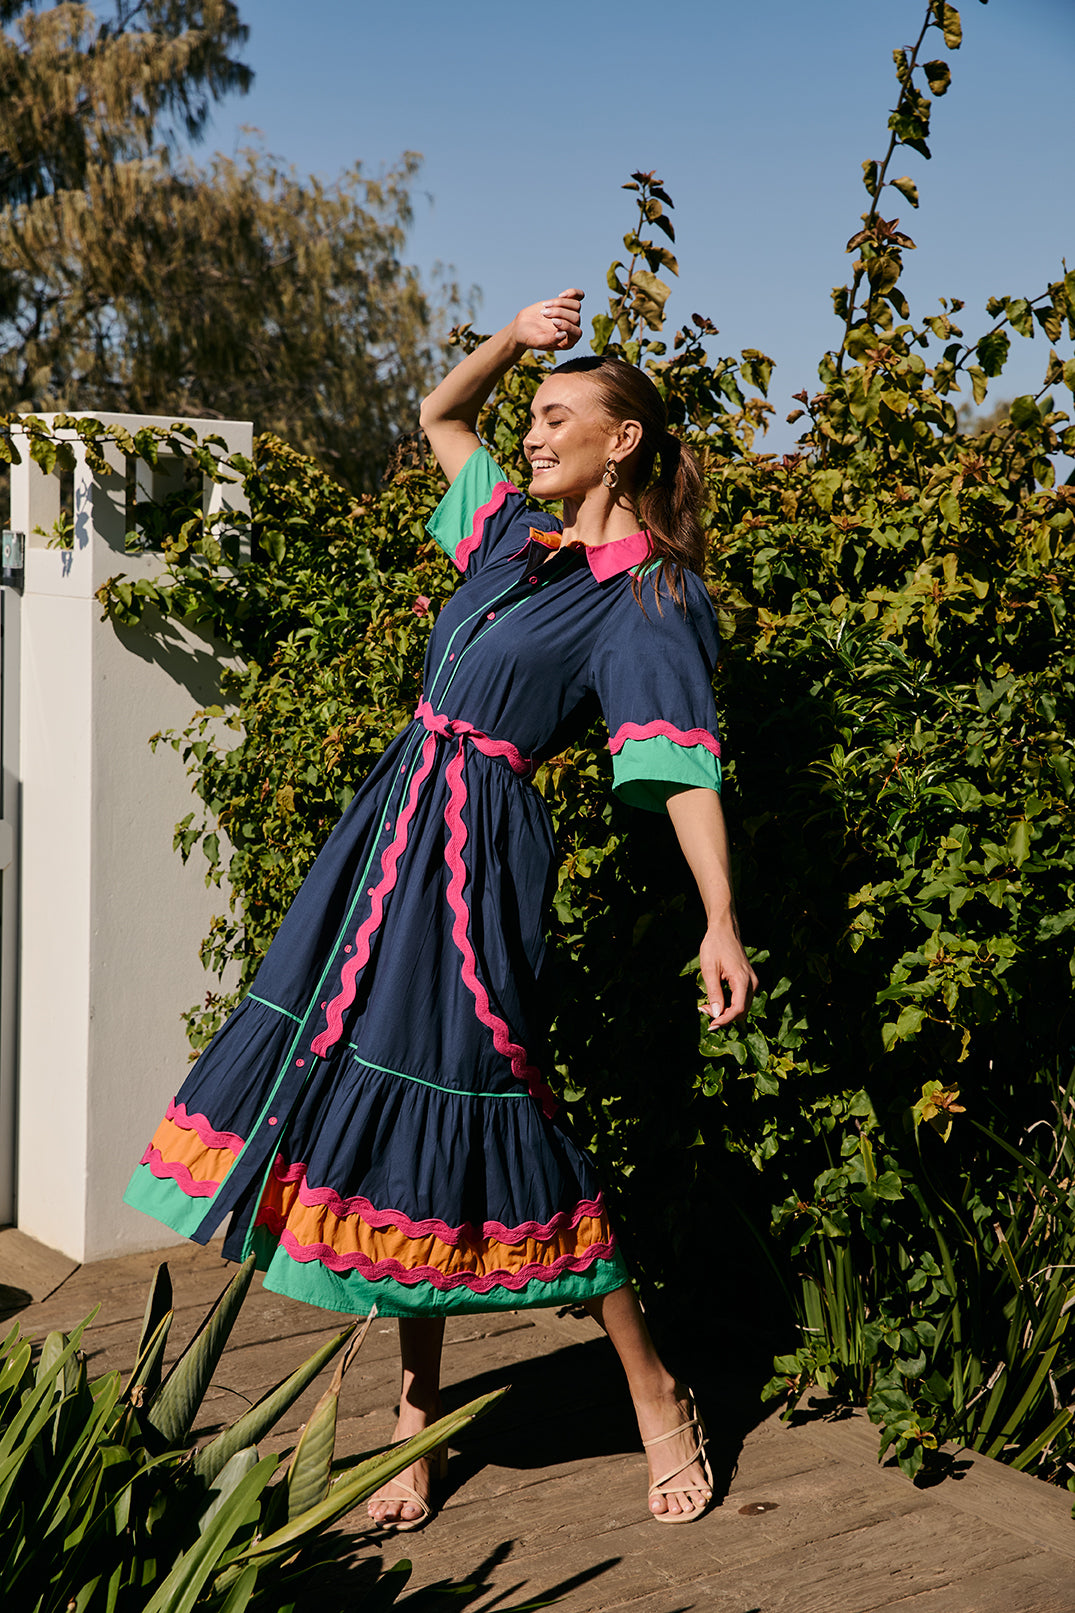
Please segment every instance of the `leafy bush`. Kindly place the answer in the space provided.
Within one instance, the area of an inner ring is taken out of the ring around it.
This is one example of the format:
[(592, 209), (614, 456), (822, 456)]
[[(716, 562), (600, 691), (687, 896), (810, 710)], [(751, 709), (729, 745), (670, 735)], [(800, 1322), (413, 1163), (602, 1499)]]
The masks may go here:
[[(820, 362), (820, 391), (801, 395), (799, 451), (779, 458), (755, 450), (772, 364), (759, 349), (710, 361), (703, 344), (716, 332), (699, 314), (667, 344), (661, 335), (674, 260), (670, 197), (652, 173), (628, 182), (639, 209), (591, 345), (646, 365), (706, 466), (712, 582), (728, 644), (717, 693), (729, 717), (728, 798), (744, 927), (765, 986), (750, 1023), (698, 1041), (692, 959), (700, 923), (667, 831), (611, 804), (601, 735), (548, 762), (537, 779), (553, 812), (563, 856), (553, 914), (558, 974), (553, 1054), (564, 1094), (612, 1192), (635, 1259), (651, 1287), (675, 1270), (709, 1291), (743, 1271), (742, 1245), (764, 1252), (801, 1331), (773, 1382), (795, 1395), (810, 1380), (868, 1408), (909, 1474), (949, 1435), (1061, 1481), (1071, 1468), (1069, 1306), (1071, 982), (1075, 967), (1072, 711), (1075, 688), (1075, 489), (1056, 486), (1054, 456), (1075, 451), (1075, 432), (1055, 398), (1075, 390), (1075, 361), (1054, 349), (1075, 336), (1075, 273), (1067, 272), (1035, 296), (991, 299), (984, 334), (965, 339), (957, 300), (914, 321), (899, 281), (911, 237), (881, 211), (887, 199), (918, 206), (915, 183), (889, 174), (897, 152), (928, 153), (930, 98), (948, 90), (947, 63), (919, 60), (933, 31), (958, 48), (960, 17), (944, 0), (931, 0), (916, 46), (895, 56), (899, 90), (886, 157), (862, 164), (870, 205), (851, 241), (852, 279), (833, 293), (841, 340)], [(208, 623), (239, 649), (246, 669), (228, 680), (242, 737), (231, 751), (213, 742), (214, 711), (173, 740), (189, 759), (204, 810), (179, 827), (184, 855), (201, 846), (212, 879), (227, 865), (235, 903), (205, 943), (210, 966), (236, 961), (245, 984), (324, 834), (364, 771), (413, 708), (429, 617), (454, 584), (422, 532), (441, 485), (433, 467), (405, 443), (382, 495), (356, 501), (276, 441), (263, 439), (244, 473), (252, 507), (252, 560), (244, 565), (195, 519), (174, 538), (161, 584), (107, 583), (101, 601), (123, 621), (149, 604)], [(996, 410), (981, 431), (955, 409), (966, 385), (981, 405), (1016, 336), (1051, 344), (1042, 389)], [(531, 355), (506, 378), (484, 417), (484, 433), (509, 467), (545, 360)], [(225, 1004), (212, 996), (190, 1021), (195, 1047), (212, 1031)]]
[[(291, 1613), (315, 1570), (351, 1548), (347, 1536), (327, 1534), (328, 1528), (417, 1458), (443, 1443), (498, 1397), (488, 1394), (402, 1445), (359, 1461), (332, 1476), (338, 1397), (344, 1373), (367, 1328), (348, 1327), (213, 1439), (194, 1451), (190, 1431), (254, 1272), (252, 1256), (239, 1271), (162, 1382), (161, 1363), (172, 1317), (167, 1267), (160, 1267), (150, 1294), (134, 1370), (124, 1386), (117, 1371), (90, 1382), (79, 1346), (88, 1318), (69, 1335), (49, 1334), (37, 1359), (15, 1325), (0, 1349), (0, 1579), (6, 1613), (187, 1613), (194, 1609)], [(259, 1458), (255, 1447), (345, 1344), (348, 1348), (285, 1466), (278, 1455)], [(406, 1572), (381, 1575), (374, 1599), (378, 1608), (389, 1605), (406, 1582)]]

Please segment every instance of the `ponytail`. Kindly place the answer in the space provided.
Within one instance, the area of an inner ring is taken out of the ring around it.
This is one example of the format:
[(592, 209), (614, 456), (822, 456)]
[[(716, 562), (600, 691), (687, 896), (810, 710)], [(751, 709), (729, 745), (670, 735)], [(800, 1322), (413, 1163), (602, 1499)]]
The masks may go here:
[[(648, 374), (618, 358), (596, 357), (568, 360), (553, 373), (586, 373), (593, 379), (601, 404), (613, 421), (636, 419), (642, 424), (643, 437), (634, 457), (635, 503), (639, 519), (650, 535), (650, 560), (658, 563), (651, 573), (658, 610), (663, 587), (680, 606), (685, 606), (685, 571), (703, 574), (706, 540), (699, 517), (705, 490), (698, 462), (692, 451), (667, 429), (666, 405)], [(642, 576), (636, 572), (633, 581), (634, 596), (642, 606)]]
[[(660, 562), (655, 584), (659, 610), (661, 584), (665, 585), (677, 604), (684, 605), (684, 571), (702, 574), (705, 557), (705, 536), (699, 517), (704, 494), (704, 484), (696, 456), (677, 438), (665, 429), (656, 456), (657, 474), (637, 497), (637, 508), (644, 526), (650, 532), (652, 555)], [(640, 577), (635, 577), (635, 594), (641, 604)]]

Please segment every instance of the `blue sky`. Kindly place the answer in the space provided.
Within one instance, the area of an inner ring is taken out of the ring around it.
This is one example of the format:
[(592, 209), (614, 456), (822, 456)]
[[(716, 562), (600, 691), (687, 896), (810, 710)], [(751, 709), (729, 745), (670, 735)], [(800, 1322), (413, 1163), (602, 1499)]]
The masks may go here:
[[(257, 75), (253, 91), (217, 107), (205, 147), (232, 152), (248, 138), (241, 126), (255, 125), (271, 153), (328, 180), (355, 161), (376, 175), (409, 149), (424, 154), (407, 257), (427, 273), (443, 262), (464, 287), (479, 287), (478, 328), (497, 328), (521, 305), (576, 283), (587, 289), (586, 313), (604, 311), (606, 271), (631, 220), (630, 196), (619, 188), (632, 169), (656, 170), (673, 198), (680, 272), (669, 307), (670, 332), (696, 309), (718, 324), (710, 355), (758, 346), (778, 362), (771, 392), (777, 422), (763, 448), (790, 448), (796, 431), (783, 423), (792, 392), (815, 385), (818, 358), (838, 335), (829, 293), (850, 274), (843, 248), (868, 203), (859, 164), (885, 152), (887, 115), (897, 96), (891, 49), (914, 43), (925, 0), (548, 0), (523, 6), (502, 0), (305, 0), (245, 0), (240, 9), (251, 30), (246, 57)], [(985, 300), (991, 294), (1034, 295), (1075, 259), (1072, 92), (1075, 69), (1075, 0), (963, 0), (964, 47), (953, 54), (932, 30), (925, 55), (950, 61), (953, 87), (933, 104), (932, 160), (898, 152), (893, 173), (915, 179), (922, 201), (917, 213), (893, 190), (882, 209), (917, 241), (903, 283), (917, 317), (936, 311), (939, 295), (963, 297), (966, 335), (986, 329)], [(1015, 337), (1010, 367), (994, 386), (997, 398), (1037, 388), (1048, 354), (1041, 334), (1032, 342)]]

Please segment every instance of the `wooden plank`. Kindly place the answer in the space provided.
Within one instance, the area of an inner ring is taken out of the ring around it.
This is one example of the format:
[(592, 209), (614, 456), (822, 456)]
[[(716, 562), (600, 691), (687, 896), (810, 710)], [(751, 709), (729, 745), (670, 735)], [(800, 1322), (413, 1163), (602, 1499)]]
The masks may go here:
[[(1071, 1493), (961, 1447), (948, 1446), (958, 1471), (931, 1491), (947, 1508), (1014, 1533), (1025, 1541), (1075, 1559), (1075, 1524), (1072, 1519)], [(854, 1461), (878, 1471), (890, 1474), (895, 1482), (909, 1483), (895, 1466), (878, 1467), (876, 1431), (862, 1412), (836, 1421), (804, 1422), (785, 1431), (788, 1438), (804, 1440), (842, 1460)]]
[[(1004, 1569), (1016, 1573), (1026, 1554), (1023, 1542), (968, 1518), (957, 1532), (935, 1535), (928, 1520), (931, 1515), (928, 1503), (900, 1515), (876, 1519), (864, 1527), (853, 1526), (811, 1543), (772, 1549), (738, 1570), (746, 1595), (773, 1613), (870, 1613), (904, 1603), (922, 1592), (944, 1590), (971, 1574), (989, 1575)], [(976, 1613), (1004, 1613), (1003, 1604), (996, 1601), (977, 1608)]]
[(32, 1304), (42, 1301), (63, 1285), (78, 1268), (78, 1262), (56, 1250), (51, 1249), (14, 1227), (0, 1228), (0, 1320), (15, 1316)]

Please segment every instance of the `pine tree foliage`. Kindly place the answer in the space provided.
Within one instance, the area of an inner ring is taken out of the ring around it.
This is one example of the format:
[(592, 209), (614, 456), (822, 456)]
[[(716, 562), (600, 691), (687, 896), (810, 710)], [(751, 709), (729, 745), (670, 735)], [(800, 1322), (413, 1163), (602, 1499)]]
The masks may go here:
[(0, 411), (107, 410), (152, 414), (249, 418), (318, 457), (352, 486), (368, 486), (431, 372), (437, 316), (401, 255), (410, 214), (408, 187), (418, 162), (411, 153), (379, 181), (353, 166), (331, 185), (300, 177), (256, 148), (200, 166), (179, 155), (181, 144), (202, 134), (214, 100), (249, 87), (252, 72), (237, 56), (248, 34), (231, 0), (112, 0), (111, 7), (64, 4), (44, 10), (10, 0), (0, 8), (0, 373)]

